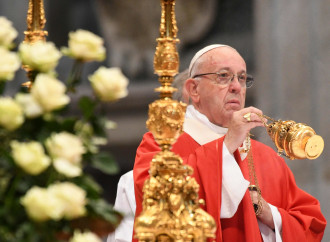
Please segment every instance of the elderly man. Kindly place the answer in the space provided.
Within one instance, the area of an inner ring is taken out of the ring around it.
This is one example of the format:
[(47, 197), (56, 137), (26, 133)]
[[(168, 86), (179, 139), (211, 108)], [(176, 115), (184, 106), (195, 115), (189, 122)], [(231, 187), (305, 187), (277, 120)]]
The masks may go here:
[[(216, 241), (321, 241), (326, 224), (317, 200), (297, 187), (293, 175), (283, 159), (279, 157), (273, 149), (249, 138), (249, 131), (258, 126), (263, 126), (262, 111), (253, 107), (244, 108), (245, 103), (246, 89), (252, 85), (253, 79), (247, 74), (245, 61), (234, 48), (224, 45), (210, 45), (197, 52), (192, 60), (189, 69), (189, 77), (185, 83), (185, 89), (189, 96), (192, 105), (188, 105), (184, 127), (184, 132), (173, 146), (172, 151), (177, 153), (183, 158), (185, 163), (191, 165), (194, 169), (194, 177), (201, 186), (199, 194), (205, 201), (205, 210), (213, 216), (217, 224)], [(149, 131), (144, 137), (137, 151), (133, 172), (136, 203), (136, 216), (141, 213), (143, 195), (142, 190), (143, 184), (148, 175), (149, 164), (154, 154), (161, 151)]]

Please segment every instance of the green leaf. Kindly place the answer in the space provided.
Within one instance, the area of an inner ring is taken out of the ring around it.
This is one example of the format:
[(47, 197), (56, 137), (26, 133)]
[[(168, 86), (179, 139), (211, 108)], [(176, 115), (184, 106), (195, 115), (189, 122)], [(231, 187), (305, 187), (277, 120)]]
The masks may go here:
[(79, 106), (82, 111), (85, 118), (85, 119), (89, 120), (94, 115), (94, 111), (96, 104), (92, 99), (86, 96), (84, 96), (80, 98), (79, 102)]
[(65, 131), (72, 132), (74, 129), (75, 125), (77, 121), (77, 119), (75, 118), (69, 117), (71, 118), (68, 118), (64, 119), (61, 125), (61, 128), (63, 128), (59, 131), (67, 130)]
[(101, 171), (106, 174), (111, 174), (109, 175), (117, 174), (119, 171), (119, 167), (115, 161), (112, 155), (107, 153), (101, 152), (100, 153), (95, 155), (92, 159), (92, 161), (91, 165), (95, 168), (99, 169)]
[(98, 200), (89, 200), (88, 205), (93, 212), (97, 215), (103, 218), (114, 225), (118, 225), (121, 220), (123, 216), (121, 213), (113, 209), (113, 206), (107, 203), (105, 200), (101, 199), (96, 199)]
[[(0, 201), (2, 201), (3, 197), (3, 196), (5, 193), (9, 185), (9, 183), (13, 176), (12, 174), (7, 172), (7, 170), (0, 168), (0, 178), (1, 176), (0, 183)], [(1, 165), (1, 161), (0, 163)]]
[(84, 176), (76, 178), (76, 182), (75, 183), (80, 185), (86, 191), (88, 195), (88, 197), (93, 197), (91, 198), (99, 197), (103, 190), (101, 186), (90, 176), (88, 175), (84, 175)]
[(93, 127), (95, 135), (103, 137), (107, 137), (107, 133), (106, 126), (107, 119), (103, 117), (98, 116), (98, 117), (91, 120), (92, 122)]

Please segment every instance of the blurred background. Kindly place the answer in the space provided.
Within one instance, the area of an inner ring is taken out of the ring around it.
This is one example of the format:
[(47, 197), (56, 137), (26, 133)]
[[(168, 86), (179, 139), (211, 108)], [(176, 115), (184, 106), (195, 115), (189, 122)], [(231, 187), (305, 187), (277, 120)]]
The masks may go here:
[[(225, 0), (176, 0), (176, 13), (180, 43), (178, 47), (180, 58), (180, 71), (186, 69), (195, 52), (208, 44), (219, 43), (231, 45), (239, 51), (247, 63), (248, 72), (255, 77), (255, 85), (247, 91), (247, 106), (252, 105), (262, 110), (267, 115), (275, 119), (292, 120), (310, 125), (325, 141), (325, 148), (322, 155), (317, 160), (286, 160), (293, 172), (297, 183), (301, 188), (319, 199), (324, 214), (330, 222), (330, 161), (330, 151), (328, 147), (330, 143), (330, 79), (330, 0), (253, 1)], [(114, 204), (119, 176), (133, 168), (136, 149), (146, 131), (145, 123), (148, 117), (148, 104), (158, 98), (158, 94), (154, 92), (154, 88), (160, 86), (153, 71), (153, 60), (156, 44), (156, 39), (159, 35), (160, 9), (159, 0), (62, 0), (50, 1), (44, 0), (47, 20), (46, 29), (49, 33), (48, 40), (54, 42), (57, 47), (66, 46), (69, 32), (79, 29), (89, 30), (105, 38), (108, 57), (104, 63), (87, 64), (83, 72), (92, 73), (101, 65), (112, 67), (120, 67), (130, 81), (128, 97), (114, 104), (106, 105), (110, 119), (116, 122), (119, 127), (109, 132), (109, 144), (104, 148), (112, 152), (120, 167), (120, 172), (112, 177), (92, 170), (90, 171), (103, 186), (105, 198)], [(16, 43), (23, 41), (26, 26), (26, 14), (29, 1), (15, 0), (0, 0), (0, 16), (6, 16), (20, 33)], [(253, 131), (254, 137), (276, 149), (264, 128), (258, 128)], [(67, 77), (71, 67), (70, 60), (63, 58), (57, 70), (60, 74), (59, 79)], [(8, 94), (26, 80), (25, 73), (21, 70), (7, 90)], [(328, 225), (323, 241), (330, 241), (330, 229)]]

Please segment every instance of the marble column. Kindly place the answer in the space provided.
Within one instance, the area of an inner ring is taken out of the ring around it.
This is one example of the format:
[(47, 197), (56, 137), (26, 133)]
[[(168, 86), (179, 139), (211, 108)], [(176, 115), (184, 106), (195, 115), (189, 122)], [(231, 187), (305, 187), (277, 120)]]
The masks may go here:
[[(315, 160), (297, 160), (293, 161), (287, 160), (287, 164), (291, 167), (299, 186), (319, 199), (321, 203), (322, 210), (328, 220), (330, 220), (329, 202), (330, 198), (330, 151), (329, 147), (330, 143), (330, 94), (330, 27), (329, 23), (330, 7), (330, 0), (293, 0), (289, 1), (279, 0), (275, 1), (255, 1), (255, 24), (256, 88), (256, 106), (262, 109), (264, 113), (276, 119), (291, 120), (308, 124), (320, 135), (324, 138), (325, 148), (321, 156)], [(261, 136), (262, 142), (272, 143), (265, 132)], [(330, 241), (330, 230), (328, 227), (324, 237), (324, 241)]]

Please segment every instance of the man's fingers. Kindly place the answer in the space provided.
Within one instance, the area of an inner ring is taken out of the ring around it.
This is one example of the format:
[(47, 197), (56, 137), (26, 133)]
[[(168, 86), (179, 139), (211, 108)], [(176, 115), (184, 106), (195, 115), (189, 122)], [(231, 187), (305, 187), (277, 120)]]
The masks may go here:
[(249, 122), (258, 122), (263, 123), (263, 124), (267, 122), (267, 119), (266, 119), (259, 115), (255, 113), (248, 112), (248, 113), (243, 114), (242, 117), (244, 120), (242, 121)]
[(251, 198), (253, 203), (257, 203), (258, 201), (258, 192), (256, 191), (249, 191), (250, 193)]
[(247, 107), (249, 108), (245, 108), (239, 111), (239, 116), (241, 116), (242, 120), (245, 122), (259, 122), (266, 126), (267, 122), (267, 119), (263, 117), (263, 115), (262, 111), (256, 108), (252, 107)]

